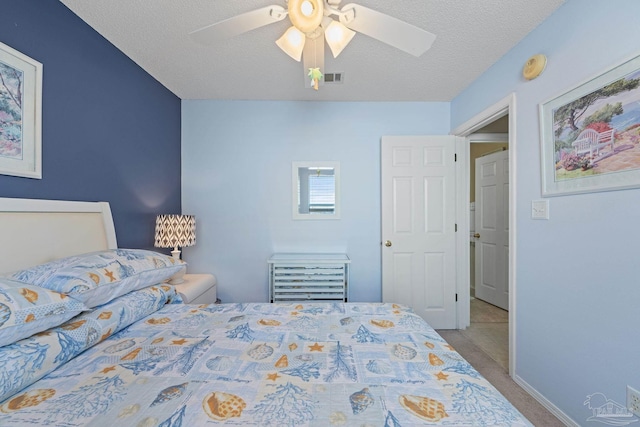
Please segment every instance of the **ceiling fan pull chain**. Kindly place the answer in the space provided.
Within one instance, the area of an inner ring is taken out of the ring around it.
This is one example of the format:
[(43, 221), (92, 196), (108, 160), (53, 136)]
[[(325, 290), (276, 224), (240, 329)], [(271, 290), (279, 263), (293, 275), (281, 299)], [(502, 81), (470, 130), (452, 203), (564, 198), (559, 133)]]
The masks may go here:
[[(314, 67), (309, 69), (308, 75), (311, 79), (311, 84), (314, 90), (318, 91), (319, 87), (319, 80), (324, 76), (317, 65), (318, 61), (317, 54), (317, 46), (316, 41), (314, 41), (313, 48), (313, 59), (314, 57), (313, 63)], [(321, 43), (325, 42), (322, 39)]]
[(310, 68), (309, 71), (308, 75), (311, 79), (311, 83), (313, 86), (314, 90), (318, 91), (319, 85), (319, 81), (323, 76), (319, 68)]

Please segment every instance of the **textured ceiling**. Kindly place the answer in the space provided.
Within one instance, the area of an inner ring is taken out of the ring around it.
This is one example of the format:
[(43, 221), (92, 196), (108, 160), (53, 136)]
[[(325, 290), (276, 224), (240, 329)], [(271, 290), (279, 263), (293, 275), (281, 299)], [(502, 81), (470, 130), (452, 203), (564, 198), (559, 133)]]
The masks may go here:
[(343, 84), (323, 85), (318, 92), (304, 87), (303, 65), (291, 59), (276, 46), (275, 41), (290, 25), (288, 19), (249, 32), (214, 46), (204, 46), (193, 41), (187, 33), (210, 24), (271, 4), (287, 5), (285, 0), (59, 0), (181, 99), (321, 100), (326, 101), (450, 101), (562, 4), (563, 0), (355, 0), (360, 4), (403, 20), (438, 35), (432, 48), (418, 58), (358, 33), (336, 60), (326, 47), (324, 72), (344, 72)]

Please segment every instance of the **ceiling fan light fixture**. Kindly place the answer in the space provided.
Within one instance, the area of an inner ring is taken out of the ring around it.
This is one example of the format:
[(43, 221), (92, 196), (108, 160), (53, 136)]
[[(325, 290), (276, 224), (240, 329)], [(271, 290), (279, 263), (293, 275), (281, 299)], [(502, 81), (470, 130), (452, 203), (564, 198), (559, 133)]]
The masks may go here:
[(353, 2), (340, 8), (341, 0), (284, 0), (287, 8), (277, 5), (267, 6), (235, 16), (201, 28), (190, 33), (193, 38), (204, 43), (208, 41), (217, 42), (282, 20), (288, 16), (292, 26), (276, 42), (277, 46), (296, 61), (302, 62), (306, 80), (308, 70), (313, 71), (313, 86), (323, 83), (322, 70), (324, 66), (326, 44), (336, 59), (353, 38), (356, 32), (360, 33), (417, 57), (429, 49), (436, 38), (434, 34), (393, 17)]
[(332, 21), (325, 30), (325, 39), (331, 50), (334, 58), (337, 58), (338, 56), (354, 37), (356, 33), (337, 21), (333, 20)]
[(321, 23), (324, 16), (323, 5), (323, 0), (289, 0), (288, 5), (288, 12), (291, 23), (299, 30), (304, 33), (309, 33), (314, 31)]
[(300, 62), (306, 39), (306, 35), (296, 28), (297, 27), (291, 26), (276, 42), (277, 46), (293, 59)]

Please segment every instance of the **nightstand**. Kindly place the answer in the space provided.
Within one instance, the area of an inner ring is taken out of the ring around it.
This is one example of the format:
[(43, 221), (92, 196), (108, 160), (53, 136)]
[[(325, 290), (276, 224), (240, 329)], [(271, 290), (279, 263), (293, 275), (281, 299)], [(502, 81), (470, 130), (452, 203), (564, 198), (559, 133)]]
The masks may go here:
[(175, 285), (176, 291), (182, 296), (184, 304), (212, 304), (216, 302), (216, 277), (211, 274), (185, 274), (183, 278), (184, 280), (182, 283)]

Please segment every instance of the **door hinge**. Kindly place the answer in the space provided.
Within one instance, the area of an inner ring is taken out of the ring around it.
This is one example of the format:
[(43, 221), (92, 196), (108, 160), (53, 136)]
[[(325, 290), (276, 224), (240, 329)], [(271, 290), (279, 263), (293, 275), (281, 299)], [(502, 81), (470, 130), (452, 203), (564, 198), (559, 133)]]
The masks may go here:
[(456, 292), (455, 296), (455, 300), (457, 303), (458, 299), (458, 295)]

